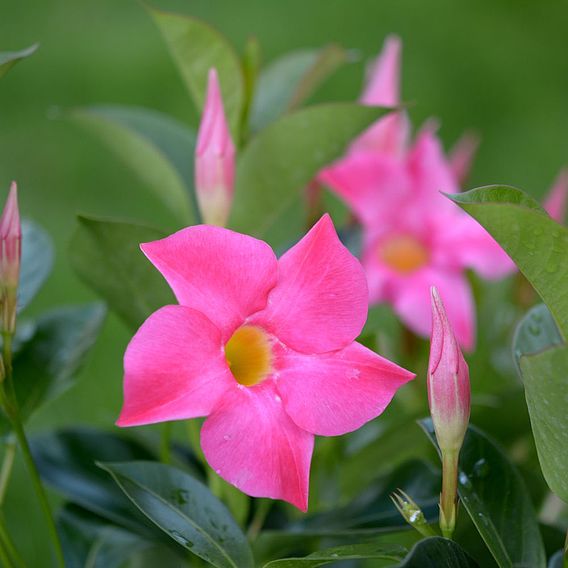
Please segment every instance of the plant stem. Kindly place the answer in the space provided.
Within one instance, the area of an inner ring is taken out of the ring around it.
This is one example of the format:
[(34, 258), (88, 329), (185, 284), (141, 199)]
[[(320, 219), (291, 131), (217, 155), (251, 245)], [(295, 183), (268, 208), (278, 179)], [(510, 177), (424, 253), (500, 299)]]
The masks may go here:
[(269, 499), (264, 499), (257, 501), (258, 505), (255, 512), (248, 529), (247, 534), (248, 537), (251, 541), (256, 539), (261, 530), (265, 520), (272, 506), (273, 501)]
[(16, 453), (17, 445), (15, 440), (10, 434), (5, 443), (5, 453), (4, 458), (0, 472), (0, 508), (3, 504), (7, 488), (12, 471)]
[(161, 433), (160, 446), (160, 460), (165, 464), (171, 464), (171, 447), (172, 429), (173, 425), (171, 422), (167, 422), (162, 425)]
[(451, 539), (454, 531), (456, 520), (457, 481), (459, 451), (447, 451), (442, 453), (442, 492), (440, 498), (440, 528), (444, 537)]
[(3, 516), (0, 513), (0, 543), (2, 548), (10, 558), (10, 566), (16, 566), (25, 568), (25, 564), (23, 560), (17, 551), (7, 530)]
[(9, 558), (7, 553), (2, 542), (0, 542), (0, 559), (1, 565), (6, 567), (7, 568), (14, 568), (14, 564), (12, 562)]

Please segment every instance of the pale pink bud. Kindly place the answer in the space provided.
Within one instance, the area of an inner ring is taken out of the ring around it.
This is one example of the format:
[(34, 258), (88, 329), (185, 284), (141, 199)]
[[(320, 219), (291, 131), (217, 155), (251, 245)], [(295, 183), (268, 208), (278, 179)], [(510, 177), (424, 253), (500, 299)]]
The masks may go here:
[(470, 132), (466, 132), (457, 141), (451, 151), (449, 157), (450, 166), (458, 185), (463, 186), (469, 177), (473, 161), (479, 145), (479, 137), (474, 133)]
[(0, 221), (0, 282), (3, 287), (17, 287), (18, 283), (21, 252), (21, 243), (22, 237), (20, 220), (17, 197), (17, 185), (13, 181)]
[(432, 286), (431, 290), (432, 308), (432, 321), (431, 344), (428, 375), (428, 394), (430, 410), (439, 446), (442, 452), (459, 452), (467, 429), (470, 413), (470, 387), (468, 367), (464, 359), (448, 319), (441, 299), (436, 288)]
[(566, 216), (566, 211), (568, 204), (568, 169), (563, 169), (558, 176), (545, 199), (543, 206), (550, 216), (559, 223), (563, 223)]
[(206, 99), (198, 133), (195, 161), (195, 175), (197, 199), (203, 219), (206, 224), (224, 226), (228, 218), (233, 197), (235, 170), (235, 148), (230, 133), (224, 110), (220, 87), (216, 70), (210, 68)]

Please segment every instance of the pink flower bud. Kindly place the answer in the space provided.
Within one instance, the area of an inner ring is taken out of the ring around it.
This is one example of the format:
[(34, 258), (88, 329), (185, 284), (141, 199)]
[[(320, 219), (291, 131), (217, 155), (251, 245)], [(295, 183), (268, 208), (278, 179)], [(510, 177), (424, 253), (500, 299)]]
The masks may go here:
[(545, 199), (543, 206), (550, 216), (559, 223), (563, 223), (566, 216), (566, 211), (568, 204), (568, 169), (563, 169), (558, 176)]
[(233, 195), (235, 171), (235, 150), (225, 115), (217, 73), (215, 69), (210, 69), (209, 74), (207, 94), (198, 134), (195, 161), (195, 174), (197, 198), (203, 219), (206, 224), (222, 226), (226, 224), (230, 211)]
[(431, 349), (430, 353), (428, 377), (428, 394), (430, 410), (436, 433), (438, 444), (442, 452), (459, 452), (468, 426), (470, 411), (470, 392), (469, 371), (445, 312), (444, 306), (436, 288), (432, 286), (431, 290), (432, 308), (432, 316)]
[(13, 181), (0, 221), (0, 304), (2, 319), (2, 332), (11, 334), (15, 332), (17, 293), (20, 266), (22, 234), (17, 199), (17, 186)]

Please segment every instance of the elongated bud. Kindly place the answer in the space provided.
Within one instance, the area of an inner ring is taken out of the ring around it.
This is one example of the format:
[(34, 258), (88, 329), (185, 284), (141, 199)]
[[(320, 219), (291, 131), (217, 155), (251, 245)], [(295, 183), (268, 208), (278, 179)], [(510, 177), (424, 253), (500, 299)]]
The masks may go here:
[(210, 69), (208, 83), (207, 94), (198, 134), (195, 161), (196, 194), (203, 219), (206, 224), (224, 226), (228, 219), (233, 197), (235, 170), (235, 150), (225, 115), (217, 73), (215, 69)]
[(2, 322), (2, 332), (13, 334), (15, 330), (15, 325), (17, 294), (20, 267), (22, 235), (17, 197), (17, 186), (13, 181), (0, 221), (0, 275)]
[(457, 141), (451, 151), (449, 157), (450, 166), (458, 184), (461, 188), (466, 183), (470, 173), (473, 161), (479, 145), (479, 137), (474, 133), (470, 132), (466, 132)]
[(563, 223), (566, 216), (566, 211), (568, 204), (568, 169), (563, 169), (557, 177), (544, 202), (543, 206), (550, 216), (559, 223)]
[(469, 371), (449, 322), (441, 299), (436, 288), (431, 287), (432, 309), (432, 323), (431, 346), (428, 375), (428, 394), (430, 411), (442, 456), (443, 482), (440, 504), (440, 526), (444, 536), (451, 537), (455, 526), (456, 518), (457, 484), (459, 452), (463, 443), (470, 416), (470, 394)]
[(390, 497), (398, 511), (408, 524), (417, 530), (421, 534), (426, 537), (435, 536), (435, 533), (428, 523), (421, 509), (407, 493), (399, 489), (393, 493), (392, 493)]

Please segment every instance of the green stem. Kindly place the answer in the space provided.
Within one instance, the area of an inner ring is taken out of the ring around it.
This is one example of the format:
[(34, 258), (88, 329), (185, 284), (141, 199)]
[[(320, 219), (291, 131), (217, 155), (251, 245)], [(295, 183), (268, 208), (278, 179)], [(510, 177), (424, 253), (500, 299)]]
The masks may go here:
[(254, 541), (257, 537), (260, 532), (268, 514), (273, 504), (273, 500), (268, 499), (257, 500), (258, 505), (255, 512), (248, 529), (247, 534), (249, 540)]
[(173, 424), (171, 422), (167, 422), (162, 425), (160, 444), (160, 460), (165, 464), (171, 464), (171, 444)]
[(456, 518), (457, 484), (459, 451), (447, 451), (442, 453), (442, 492), (440, 498), (440, 528), (444, 537), (451, 539), (455, 528)]
[(14, 564), (13, 563), (10, 559), (6, 551), (2, 542), (0, 540), (0, 562), (1, 566), (5, 566), (7, 568), (14, 568)]
[(10, 434), (5, 443), (5, 453), (4, 458), (0, 472), (0, 507), (3, 505), (5, 496), (15, 460), (17, 445), (15, 440)]
[(0, 513), (0, 542), (3, 548), (9, 556), (11, 564), (15, 566), (25, 568), (25, 563), (17, 551), (7, 530), (3, 516)]

